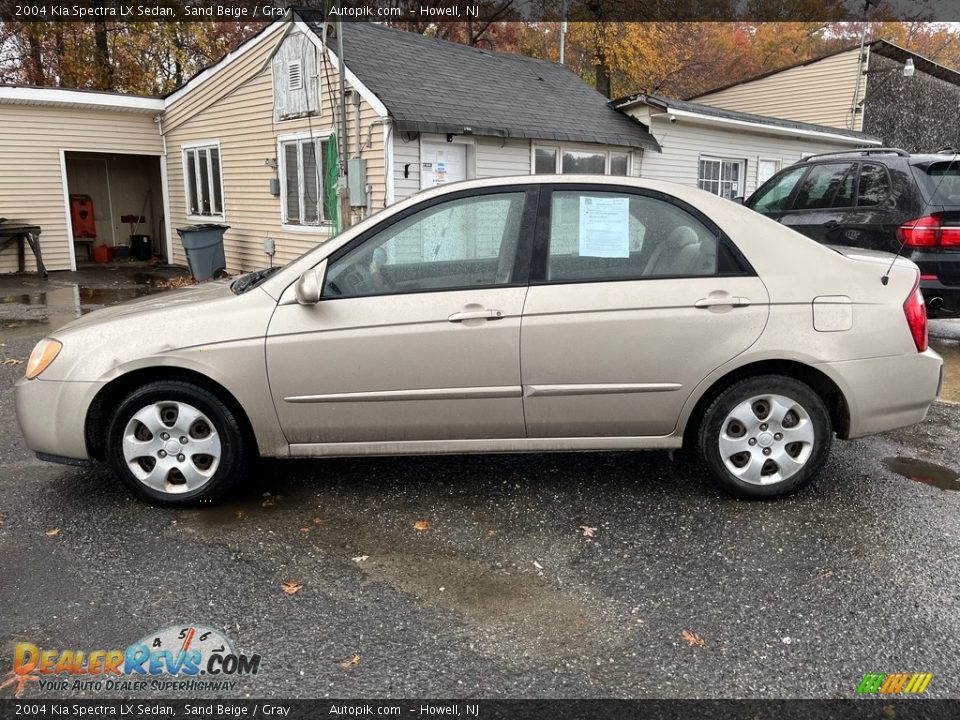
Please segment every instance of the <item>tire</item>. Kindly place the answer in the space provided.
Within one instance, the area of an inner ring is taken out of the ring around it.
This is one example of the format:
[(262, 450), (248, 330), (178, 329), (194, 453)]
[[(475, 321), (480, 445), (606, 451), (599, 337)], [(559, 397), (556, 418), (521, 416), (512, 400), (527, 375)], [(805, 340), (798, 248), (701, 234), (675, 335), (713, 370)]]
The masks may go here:
[(233, 411), (216, 396), (199, 386), (184, 381), (160, 381), (150, 383), (134, 391), (121, 402), (108, 427), (106, 441), (106, 456), (116, 476), (140, 497), (155, 505), (182, 507), (211, 503), (223, 497), (244, 477), (251, 452), (247, 446), (241, 424)]
[(828, 457), (833, 435), (829, 414), (820, 396), (807, 385), (792, 378), (776, 375), (765, 375), (741, 380), (723, 391), (707, 408), (702, 418), (697, 436), (699, 453), (714, 479), (725, 492), (744, 499), (776, 499), (794, 493), (813, 479)]

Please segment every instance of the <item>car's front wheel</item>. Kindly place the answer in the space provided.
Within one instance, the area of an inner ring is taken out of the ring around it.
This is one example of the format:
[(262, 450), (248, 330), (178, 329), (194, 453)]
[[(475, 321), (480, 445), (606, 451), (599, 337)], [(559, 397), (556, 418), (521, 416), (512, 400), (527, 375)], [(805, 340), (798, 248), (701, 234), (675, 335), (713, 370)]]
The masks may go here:
[(245, 445), (241, 426), (233, 411), (212, 393), (194, 384), (180, 381), (160, 381), (148, 384), (134, 391), (121, 402), (110, 423), (106, 440), (107, 458), (117, 476), (140, 496), (156, 504), (172, 506), (183, 506), (209, 502), (219, 499), (243, 477), (249, 452)]
[(699, 430), (699, 450), (706, 465), (722, 488), (736, 496), (751, 499), (773, 499), (793, 493), (811, 481), (827, 459), (832, 439), (832, 430), (829, 414), (820, 396), (807, 385), (793, 378), (774, 375), (747, 378), (732, 385), (715, 398), (704, 413)]

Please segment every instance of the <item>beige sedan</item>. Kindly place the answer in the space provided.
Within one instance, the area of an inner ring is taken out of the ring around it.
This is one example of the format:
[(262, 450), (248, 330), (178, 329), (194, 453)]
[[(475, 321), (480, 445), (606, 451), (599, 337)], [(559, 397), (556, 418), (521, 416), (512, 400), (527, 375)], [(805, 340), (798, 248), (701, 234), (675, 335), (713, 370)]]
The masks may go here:
[(66, 326), (39, 343), (16, 390), (17, 413), (27, 443), (42, 459), (74, 463), (104, 459), (131, 489), (155, 504), (182, 505), (217, 499), (231, 490), (257, 455), (288, 458), (446, 453), (584, 451), (696, 447), (709, 474), (727, 491), (748, 498), (776, 498), (795, 491), (813, 478), (827, 457), (833, 437), (853, 438), (920, 422), (939, 392), (942, 359), (927, 347), (925, 312), (915, 264), (886, 254), (825, 247), (743, 207), (697, 190), (653, 181), (587, 176), (529, 176), (459, 183), (420, 194), (364, 221), (279, 270), (175, 291), (95, 312)]

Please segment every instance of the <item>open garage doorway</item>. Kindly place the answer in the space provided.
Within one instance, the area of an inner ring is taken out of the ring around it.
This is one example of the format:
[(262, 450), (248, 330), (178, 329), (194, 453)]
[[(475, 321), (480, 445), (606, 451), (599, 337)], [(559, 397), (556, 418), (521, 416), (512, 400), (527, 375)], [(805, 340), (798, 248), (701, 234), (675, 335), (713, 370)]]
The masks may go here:
[(153, 264), (169, 262), (164, 198), (160, 156), (94, 152), (63, 151), (63, 159), (67, 186), (65, 203), (77, 266), (104, 262)]

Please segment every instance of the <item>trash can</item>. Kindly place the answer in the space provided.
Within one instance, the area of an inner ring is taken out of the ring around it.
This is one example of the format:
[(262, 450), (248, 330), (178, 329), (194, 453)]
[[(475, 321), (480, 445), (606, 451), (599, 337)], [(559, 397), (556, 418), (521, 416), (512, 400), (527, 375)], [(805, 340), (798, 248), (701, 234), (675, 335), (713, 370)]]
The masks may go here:
[(142, 234), (132, 234), (130, 237), (130, 251), (132, 256), (136, 259), (142, 261), (146, 261), (152, 259), (153, 254), (152, 249), (151, 236)]
[(220, 224), (200, 224), (176, 229), (179, 235), (186, 254), (191, 273), (197, 281), (207, 280), (215, 277), (218, 272), (225, 270), (226, 265), (223, 242), (223, 235), (228, 226)]

